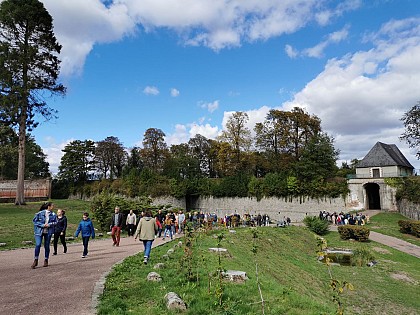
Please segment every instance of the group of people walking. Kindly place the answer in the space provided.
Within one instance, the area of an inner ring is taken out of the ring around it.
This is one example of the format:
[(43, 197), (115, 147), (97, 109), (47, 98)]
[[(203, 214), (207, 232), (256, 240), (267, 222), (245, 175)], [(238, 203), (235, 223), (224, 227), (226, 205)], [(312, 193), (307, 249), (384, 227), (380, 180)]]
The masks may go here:
[[(40, 209), (35, 215), (33, 219), (34, 229), (35, 246), (34, 261), (30, 268), (35, 269), (38, 265), (42, 243), (44, 244), (44, 260), (43, 267), (48, 267), (49, 262), (51, 238), (54, 236), (53, 246), (54, 250), (53, 255), (57, 255), (58, 239), (63, 246), (63, 253), (67, 253), (66, 235), (67, 227), (67, 220), (64, 210), (58, 209), (56, 215), (53, 211), (55, 205), (51, 202), (47, 202), (42, 205)], [(148, 209), (144, 214), (143, 212), (138, 224), (136, 216), (132, 209), (126, 219), (126, 223), (129, 236), (134, 236), (134, 240), (138, 239), (143, 242), (144, 248), (144, 264), (148, 263), (153, 242), (159, 230), (158, 220), (152, 216), (152, 212)], [(82, 258), (88, 257), (88, 245), (90, 238), (95, 238), (95, 230), (92, 222), (89, 217), (89, 213), (84, 212), (82, 218), (73, 236), (78, 237), (80, 233), (82, 237), (83, 249)], [(119, 207), (115, 207), (114, 212), (111, 218), (111, 226), (110, 226), (113, 245), (118, 247), (120, 244), (121, 232), (123, 225), (124, 216)]]
[[(35, 247), (34, 260), (31, 266), (34, 270), (38, 265), (40, 255), (40, 251), (43, 240), (44, 246), (44, 260), (43, 267), (48, 267), (49, 262), (51, 238), (54, 236), (53, 245), (54, 250), (53, 255), (57, 255), (58, 244), (58, 240), (60, 240), (63, 247), (63, 253), (67, 253), (66, 235), (67, 227), (67, 219), (65, 215), (65, 211), (61, 209), (57, 209), (57, 214), (53, 213), (54, 205), (52, 202), (46, 202), (41, 206), (39, 211), (35, 215), (33, 219), (34, 229)], [(86, 257), (88, 253), (88, 244), (90, 237), (95, 238), (95, 231), (92, 222), (89, 217), (89, 213), (85, 212), (81, 220), (75, 233), (75, 237), (81, 234), (84, 248), (82, 258)]]

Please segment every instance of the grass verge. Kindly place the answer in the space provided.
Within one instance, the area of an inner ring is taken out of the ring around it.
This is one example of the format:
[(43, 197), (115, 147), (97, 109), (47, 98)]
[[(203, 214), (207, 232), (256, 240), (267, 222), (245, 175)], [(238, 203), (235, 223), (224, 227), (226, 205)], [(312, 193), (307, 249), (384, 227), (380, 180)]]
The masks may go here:
[[(107, 278), (105, 290), (98, 307), (98, 314), (176, 314), (177, 312), (167, 310), (164, 299), (166, 292), (175, 291), (187, 304), (189, 309), (183, 314), (262, 314), (262, 305), (255, 271), (258, 266), (258, 278), (264, 300), (265, 314), (335, 314), (337, 309), (332, 297), (327, 266), (317, 261), (316, 252), (316, 240), (313, 234), (304, 227), (291, 227), (286, 229), (272, 228), (258, 228), (258, 239), (254, 238), (250, 229), (237, 229), (237, 233), (230, 233), (225, 230), (221, 246), (229, 250), (230, 256), (223, 256), (219, 265), (217, 254), (209, 252), (208, 248), (217, 246), (217, 236), (221, 231), (202, 232), (195, 235), (190, 246), (186, 247), (186, 241), (184, 237), (182, 247), (174, 247), (175, 241), (152, 250), (152, 257), (148, 266), (142, 265), (142, 254), (128, 258), (121, 264), (116, 266)], [(417, 258), (395, 251), (372, 242), (362, 244), (340, 240), (338, 233), (330, 232), (326, 237), (331, 246), (351, 248), (366, 246), (368, 250), (373, 251), (378, 264), (373, 267), (359, 267), (331, 266), (334, 278), (352, 283), (356, 291), (345, 291), (340, 298), (345, 307), (345, 314), (418, 314), (420, 310), (420, 302), (418, 298), (420, 275)], [(235, 284), (224, 282), (221, 286), (214, 274), (221, 267), (226, 270), (236, 270), (245, 271), (250, 279), (243, 284)], [(147, 273), (155, 270), (163, 277), (161, 282), (146, 282)], [(164, 269), (154, 270), (153, 265), (159, 262), (166, 264)], [(175, 251), (167, 259), (162, 257), (172, 247)], [(185, 255), (192, 248), (191, 258)], [(222, 293), (222, 303), (219, 303), (219, 293)], [(373, 250), (381, 247), (383, 251)], [(193, 264), (187, 263), (192, 259)]]

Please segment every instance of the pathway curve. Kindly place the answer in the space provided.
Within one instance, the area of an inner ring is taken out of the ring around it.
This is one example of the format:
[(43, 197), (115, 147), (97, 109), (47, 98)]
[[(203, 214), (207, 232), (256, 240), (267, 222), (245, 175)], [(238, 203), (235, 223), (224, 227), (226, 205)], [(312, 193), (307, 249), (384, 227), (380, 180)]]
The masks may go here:
[[(34, 248), (29, 248), (5, 251), (0, 251), (0, 313), (4, 315), (29, 314), (33, 315), (42, 314), (68, 314), (89, 315), (94, 314), (94, 308), (92, 302), (92, 295), (95, 285), (104, 274), (108, 272), (113, 265), (127, 257), (143, 251), (143, 244), (131, 238), (122, 238), (119, 247), (113, 247), (111, 239), (94, 240), (89, 242), (89, 255), (86, 259), (81, 258), (83, 247), (80, 243), (68, 245), (68, 253), (64, 255), (60, 244), (58, 256), (50, 256), (50, 267), (42, 267), (43, 259), (39, 261), (41, 266), (34, 269), (29, 268), (33, 261)], [(163, 243), (162, 239), (156, 239), (153, 244), (154, 247)], [(153, 267), (154, 258), (152, 249), (149, 266)], [(42, 247), (40, 259), (44, 252)]]

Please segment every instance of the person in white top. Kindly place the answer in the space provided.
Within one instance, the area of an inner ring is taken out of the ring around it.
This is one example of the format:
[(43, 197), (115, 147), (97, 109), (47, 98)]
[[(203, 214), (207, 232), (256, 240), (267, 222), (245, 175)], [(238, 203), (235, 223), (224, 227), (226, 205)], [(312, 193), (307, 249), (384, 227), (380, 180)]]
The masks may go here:
[(128, 236), (134, 236), (135, 231), (135, 227), (137, 223), (137, 219), (136, 214), (132, 211), (134, 210), (130, 210), (129, 214), (127, 215), (126, 222), (128, 232)]

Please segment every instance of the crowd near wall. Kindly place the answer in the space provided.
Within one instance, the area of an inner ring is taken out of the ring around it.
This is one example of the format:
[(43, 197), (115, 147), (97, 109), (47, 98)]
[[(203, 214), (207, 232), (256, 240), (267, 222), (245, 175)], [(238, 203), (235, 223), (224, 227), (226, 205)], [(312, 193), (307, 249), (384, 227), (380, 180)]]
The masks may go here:
[[(297, 198), (283, 198), (285, 199), (271, 197), (258, 200), (255, 198), (232, 198), (198, 197), (195, 201), (190, 204), (188, 210), (193, 210), (214, 213), (219, 217), (236, 213), (242, 216), (245, 214), (255, 215), (259, 214), (263, 215), (266, 214), (273, 220), (281, 220), (285, 217), (289, 217), (294, 222), (301, 222), (306, 215), (318, 216), (320, 211), (335, 212), (347, 212), (352, 209), (346, 209), (344, 200), (340, 198), (312, 199), (307, 197)], [(172, 199), (170, 204), (174, 207), (186, 208), (185, 200)], [(158, 198), (153, 200), (154, 205), (165, 204), (170, 200), (167, 198)]]

